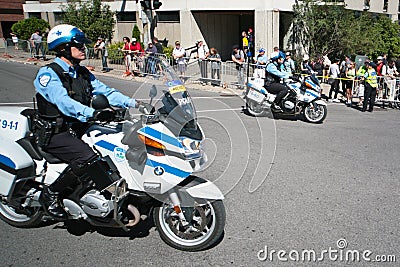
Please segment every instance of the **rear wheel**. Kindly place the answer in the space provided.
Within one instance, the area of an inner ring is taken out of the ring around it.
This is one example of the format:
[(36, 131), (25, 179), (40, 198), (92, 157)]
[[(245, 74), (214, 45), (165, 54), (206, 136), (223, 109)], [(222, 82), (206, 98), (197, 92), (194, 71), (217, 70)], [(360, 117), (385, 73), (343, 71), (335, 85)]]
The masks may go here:
[(220, 242), (223, 236), (225, 223), (225, 209), (222, 200), (218, 200), (211, 202), (207, 202), (204, 204), (195, 204), (194, 207), (189, 207), (181, 208), (189, 225), (183, 226), (177, 214), (171, 205), (165, 204), (163, 206), (155, 208), (154, 213), (154, 218), (156, 226), (163, 241), (174, 248), (185, 251), (201, 251), (216, 245)]
[(304, 116), (307, 121), (313, 123), (322, 123), (325, 118), (326, 118), (327, 114), (327, 107), (324, 105), (319, 104), (313, 105), (315, 104), (311, 103), (309, 105), (305, 107), (304, 112)]
[(26, 228), (35, 227), (41, 224), (42, 220), (42, 216), (43, 214), (39, 207), (35, 208), (31, 208), (25, 212), (24, 213), (20, 212), (9, 206), (5, 204), (0, 202), (0, 219), (1, 219), (7, 223), (15, 227), (22, 228)]

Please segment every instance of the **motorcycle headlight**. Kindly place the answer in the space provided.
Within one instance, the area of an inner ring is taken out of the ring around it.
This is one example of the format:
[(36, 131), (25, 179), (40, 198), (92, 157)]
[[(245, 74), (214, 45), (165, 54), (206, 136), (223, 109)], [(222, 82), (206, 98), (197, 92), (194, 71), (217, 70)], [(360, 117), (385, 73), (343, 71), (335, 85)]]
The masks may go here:
[(180, 137), (179, 139), (185, 151), (185, 156), (188, 158), (194, 158), (199, 157), (201, 156), (202, 146), (202, 142), (198, 140), (191, 139), (186, 137)]

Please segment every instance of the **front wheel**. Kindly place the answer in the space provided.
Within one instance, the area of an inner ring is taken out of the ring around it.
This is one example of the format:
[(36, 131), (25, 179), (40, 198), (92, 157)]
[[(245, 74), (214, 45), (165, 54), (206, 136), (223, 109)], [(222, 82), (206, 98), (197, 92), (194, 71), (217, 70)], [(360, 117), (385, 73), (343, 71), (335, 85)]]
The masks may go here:
[(0, 202), (0, 219), (1, 219), (7, 223), (15, 227), (22, 228), (29, 228), (39, 226), (42, 222), (42, 215), (43, 215), (42, 211), (38, 208), (34, 208), (27, 210), (24, 213), (17, 211), (13, 208), (5, 204)]
[(204, 204), (196, 204), (192, 207), (186, 207), (182, 208), (188, 225), (183, 226), (177, 214), (171, 205), (165, 204), (162, 206), (154, 209), (154, 216), (155, 224), (163, 241), (174, 248), (185, 251), (201, 251), (216, 245), (221, 241), (223, 236), (226, 217), (223, 203), (220, 199), (212, 202), (209, 201)]
[(317, 104), (310, 103), (309, 105), (305, 107), (304, 112), (304, 116), (306, 120), (307, 121), (313, 123), (322, 123), (325, 118), (326, 118), (327, 114), (327, 108), (325, 105)]
[(253, 116), (258, 117), (262, 117), (267, 116), (267, 112), (263, 107), (261, 104), (256, 103), (256, 102), (251, 100), (247, 100), (246, 103), (247, 111)]

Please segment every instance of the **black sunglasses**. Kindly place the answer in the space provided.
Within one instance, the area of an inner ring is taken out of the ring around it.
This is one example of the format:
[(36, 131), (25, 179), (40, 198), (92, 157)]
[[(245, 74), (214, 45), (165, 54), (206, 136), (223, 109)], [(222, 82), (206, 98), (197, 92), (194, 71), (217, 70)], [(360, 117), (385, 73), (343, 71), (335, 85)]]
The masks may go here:
[(84, 43), (73, 43), (72, 42), (71, 47), (75, 47), (79, 49), (79, 50), (83, 50), (82, 49), (84, 50), (86, 47)]

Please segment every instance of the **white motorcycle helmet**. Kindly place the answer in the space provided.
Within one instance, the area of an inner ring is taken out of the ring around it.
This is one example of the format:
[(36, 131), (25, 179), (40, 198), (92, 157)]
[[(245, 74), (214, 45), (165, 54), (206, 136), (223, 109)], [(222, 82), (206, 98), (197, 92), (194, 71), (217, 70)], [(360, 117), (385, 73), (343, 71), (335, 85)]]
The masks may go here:
[(78, 28), (74, 26), (66, 24), (62, 24), (56, 26), (51, 29), (48, 35), (47, 41), (48, 45), (48, 49), (54, 51), (59, 52), (57, 48), (58, 47), (63, 44), (68, 44), (74, 43), (79, 44), (86, 44), (91, 43), (91, 40), (87, 38), (85, 34)]

